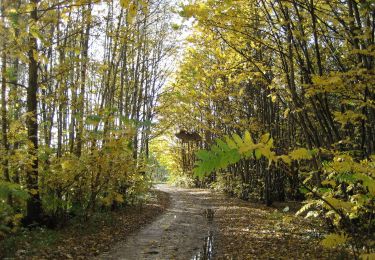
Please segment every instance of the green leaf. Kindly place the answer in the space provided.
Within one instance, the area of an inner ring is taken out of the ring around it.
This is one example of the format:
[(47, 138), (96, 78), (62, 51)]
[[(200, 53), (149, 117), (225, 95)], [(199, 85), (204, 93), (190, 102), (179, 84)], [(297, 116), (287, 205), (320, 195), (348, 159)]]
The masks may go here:
[(220, 147), (223, 151), (227, 151), (230, 150), (229, 146), (224, 142), (220, 139), (216, 139), (216, 142), (219, 148)]
[(229, 136), (225, 136), (225, 139), (227, 144), (230, 149), (237, 149), (237, 145), (236, 144)]
[(210, 156), (209, 152), (205, 150), (198, 150), (196, 153), (196, 157), (201, 160), (208, 160)]

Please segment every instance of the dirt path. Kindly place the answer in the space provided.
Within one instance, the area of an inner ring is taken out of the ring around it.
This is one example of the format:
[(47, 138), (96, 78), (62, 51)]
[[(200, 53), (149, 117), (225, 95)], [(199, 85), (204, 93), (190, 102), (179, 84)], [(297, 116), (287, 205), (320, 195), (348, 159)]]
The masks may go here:
[[(233, 198), (229, 198), (222, 194), (207, 190), (174, 188), (164, 185), (160, 185), (156, 188), (170, 194), (171, 204), (167, 211), (153, 222), (136, 233), (129, 235), (125, 241), (114, 246), (111, 251), (101, 255), (98, 259), (129, 259), (133, 260), (150, 259), (165, 259), (198, 260), (223, 259), (328, 259), (338, 256), (339, 252), (325, 250), (318, 244), (323, 235), (318, 223), (314, 223), (301, 217), (296, 217), (290, 212), (282, 211), (286, 206), (297, 209), (297, 206), (289, 203), (280, 204), (275, 207), (267, 207), (260, 204), (247, 202)], [(214, 210), (213, 220), (207, 219), (207, 209)], [(342, 255), (340, 259), (349, 259)]]
[(213, 240), (215, 233), (215, 226), (206, 215), (205, 211), (211, 207), (210, 192), (206, 190), (197, 190), (176, 188), (172, 188), (166, 185), (159, 185), (155, 188), (170, 194), (171, 204), (167, 211), (155, 221), (138, 232), (129, 236), (124, 243), (120, 243), (114, 246), (111, 251), (101, 255), (98, 259), (211, 259)]

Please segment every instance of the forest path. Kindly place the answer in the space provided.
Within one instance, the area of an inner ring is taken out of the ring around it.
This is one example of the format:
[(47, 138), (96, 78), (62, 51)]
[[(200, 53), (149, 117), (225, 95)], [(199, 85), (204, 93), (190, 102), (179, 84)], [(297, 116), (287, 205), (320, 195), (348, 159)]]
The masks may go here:
[(198, 189), (183, 189), (160, 184), (156, 188), (169, 194), (171, 203), (169, 207), (164, 214), (138, 232), (129, 236), (126, 241), (118, 243), (110, 251), (99, 256), (98, 259), (198, 259), (211, 259), (213, 240), (215, 233), (215, 229), (214, 225), (207, 217), (205, 213), (207, 209), (212, 208), (213, 195), (210, 191)]
[[(273, 207), (267, 207), (261, 204), (248, 202), (234, 198), (228, 197), (221, 193), (203, 189), (186, 189), (171, 187), (164, 185), (157, 185), (156, 188), (170, 194), (170, 206), (165, 213), (136, 233), (129, 235), (126, 241), (118, 243), (107, 253), (100, 255), (98, 259), (128, 259), (132, 260), (153, 259), (167, 260), (171, 259), (186, 260), (235, 259), (329, 259), (342, 253), (340, 252), (323, 249), (319, 243), (323, 237), (322, 228), (318, 222), (295, 216), (293, 212), (300, 207), (299, 203), (286, 202), (282, 203), (275, 203)], [(207, 218), (206, 209), (214, 210), (213, 220)], [(341, 259), (350, 259), (344, 255)], [(286, 213), (286, 208), (291, 208)]]

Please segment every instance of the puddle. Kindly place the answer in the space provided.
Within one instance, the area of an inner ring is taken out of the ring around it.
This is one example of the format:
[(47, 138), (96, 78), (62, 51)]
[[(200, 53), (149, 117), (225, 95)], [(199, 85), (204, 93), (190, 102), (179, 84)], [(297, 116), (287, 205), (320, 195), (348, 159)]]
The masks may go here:
[(209, 223), (212, 223), (214, 218), (214, 210), (210, 208), (206, 208), (208, 209), (205, 209), (205, 214), (207, 219)]
[(213, 257), (213, 232), (211, 231), (209, 231), (207, 236), (206, 236), (204, 240), (204, 244), (200, 252), (194, 256), (191, 260), (211, 260)]
[(157, 251), (150, 251), (148, 252), (147, 253), (147, 254), (154, 255), (159, 254), (159, 252)]

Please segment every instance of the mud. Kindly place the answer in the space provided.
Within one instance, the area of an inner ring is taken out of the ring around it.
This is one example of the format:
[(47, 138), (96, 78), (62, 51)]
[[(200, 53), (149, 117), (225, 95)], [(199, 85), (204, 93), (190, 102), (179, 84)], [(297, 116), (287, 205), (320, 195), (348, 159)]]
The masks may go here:
[(158, 185), (156, 188), (162, 191), (167, 192), (170, 196), (171, 204), (164, 214), (155, 221), (142, 229), (138, 232), (129, 236), (126, 241), (117, 244), (109, 251), (99, 256), (98, 259), (181, 259), (208, 260), (213, 258), (215, 253), (215, 240), (216, 230), (214, 218), (214, 210), (211, 205), (212, 195), (208, 190), (186, 189), (171, 187), (164, 185)]

